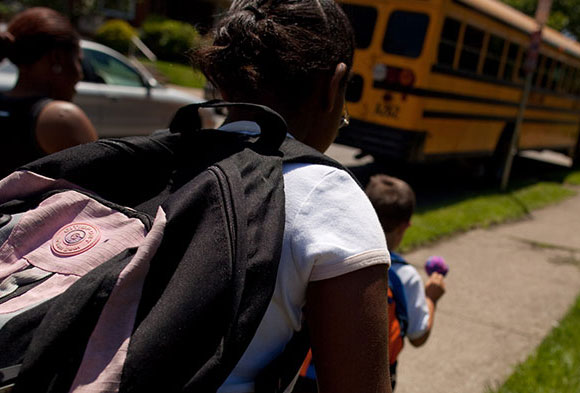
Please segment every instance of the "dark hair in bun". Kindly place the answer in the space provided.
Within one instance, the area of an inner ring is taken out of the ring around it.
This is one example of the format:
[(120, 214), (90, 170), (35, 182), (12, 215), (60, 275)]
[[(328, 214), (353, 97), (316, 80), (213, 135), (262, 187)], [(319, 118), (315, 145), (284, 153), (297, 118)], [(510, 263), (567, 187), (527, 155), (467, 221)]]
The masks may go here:
[(229, 10), (215, 28), (213, 45), (196, 51), (192, 59), (195, 65), (199, 67), (211, 82), (228, 93), (233, 100), (259, 97), (260, 92), (266, 89), (287, 95), (289, 99), (299, 99), (309, 95), (315, 79), (323, 74), (332, 75), (337, 64), (344, 62), (351, 69), (354, 50), (354, 34), (348, 19), (338, 5), (332, 0), (234, 0)]

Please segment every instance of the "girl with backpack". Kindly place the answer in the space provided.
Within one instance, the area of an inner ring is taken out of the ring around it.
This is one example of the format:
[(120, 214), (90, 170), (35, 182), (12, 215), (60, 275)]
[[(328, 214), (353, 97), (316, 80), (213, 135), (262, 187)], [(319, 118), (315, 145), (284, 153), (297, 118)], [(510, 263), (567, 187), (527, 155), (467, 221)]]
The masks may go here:
[[(387, 326), (387, 300), (383, 292), (387, 285), (387, 267), (390, 262), (385, 240), (376, 214), (361, 188), (345, 170), (323, 165), (298, 163), (284, 164), (285, 226), (282, 253), (274, 295), (256, 334), (238, 364), (218, 391), (222, 393), (246, 393), (256, 391), (255, 381), (261, 371), (281, 353), (294, 335), (308, 327), (313, 355), (316, 362), (320, 392), (349, 392), (382, 393), (390, 391)], [(268, 106), (281, 114), (288, 124), (289, 136), (323, 153), (333, 141), (341, 124), (347, 122), (345, 92), (354, 52), (354, 34), (347, 17), (333, 0), (235, 0), (216, 28), (213, 44), (196, 52), (192, 58), (228, 102), (250, 102)], [(251, 113), (231, 107), (222, 130), (238, 133), (255, 134), (261, 132)]]

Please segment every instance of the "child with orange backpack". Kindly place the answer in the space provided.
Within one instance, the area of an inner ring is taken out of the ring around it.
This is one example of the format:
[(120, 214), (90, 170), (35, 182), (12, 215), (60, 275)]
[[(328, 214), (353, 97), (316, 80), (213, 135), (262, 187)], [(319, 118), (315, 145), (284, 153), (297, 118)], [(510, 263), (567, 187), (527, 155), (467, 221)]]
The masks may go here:
[[(433, 327), (436, 305), (438, 301), (445, 292), (444, 276), (449, 269), (441, 257), (431, 257), (427, 262), (425, 267), (429, 277), (424, 287), (420, 276), (415, 268), (404, 260), (400, 255), (393, 251), (397, 249), (410, 225), (410, 220), (415, 207), (415, 194), (409, 185), (400, 179), (381, 174), (371, 177), (365, 191), (376, 211), (385, 234), (390, 252), (392, 265), (389, 271), (389, 284), (394, 283), (393, 277), (397, 277), (403, 286), (406, 303), (406, 321), (398, 321), (403, 327), (402, 331), (412, 345), (417, 347), (422, 345), (426, 342)], [(391, 308), (389, 308), (389, 330), (390, 337), (389, 354), (392, 388), (394, 389), (396, 381), (396, 375), (397, 357), (403, 346), (403, 335), (397, 337), (396, 332), (397, 322), (391, 318)], [(391, 302), (389, 297), (389, 307)]]
[[(391, 383), (393, 391), (396, 383), (397, 358), (404, 345), (404, 337), (407, 336), (410, 343), (417, 347), (423, 345), (427, 340), (433, 326), (436, 304), (445, 291), (444, 276), (449, 269), (441, 257), (430, 257), (425, 266), (430, 278), (424, 286), (422, 280), (415, 267), (407, 263), (403, 257), (393, 251), (397, 249), (410, 225), (410, 220), (415, 207), (415, 194), (409, 185), (400, 179), (381, 174), (371, 177), (365, 191), (374, 207), (385, 234), (391, 258), (391, 265), (388, 276), (389, 286), (387, 291), (388, 295), (389, 346), (388, 350), (390, 367)], [(293, 393), (317, 393), (316, 374), (310, 351), (301, 369), (299, 378)]]

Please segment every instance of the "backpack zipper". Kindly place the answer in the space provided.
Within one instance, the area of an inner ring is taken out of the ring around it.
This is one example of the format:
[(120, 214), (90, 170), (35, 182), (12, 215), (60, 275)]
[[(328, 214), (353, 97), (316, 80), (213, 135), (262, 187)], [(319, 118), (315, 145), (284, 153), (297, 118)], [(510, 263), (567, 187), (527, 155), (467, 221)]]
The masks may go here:
[(236, 225), (235, 218), (233, 214), (234, 209), (233, 198), (230, 185), (224, 171), (216, 165), (208, 167), (208, 170), (213, 173), (218, 181), (223, 201), (224, 201), (224, 213), (227, 225), (231, 256), (232, 260), (236, 259), (237, 243), (237, 238), (235, 229)]

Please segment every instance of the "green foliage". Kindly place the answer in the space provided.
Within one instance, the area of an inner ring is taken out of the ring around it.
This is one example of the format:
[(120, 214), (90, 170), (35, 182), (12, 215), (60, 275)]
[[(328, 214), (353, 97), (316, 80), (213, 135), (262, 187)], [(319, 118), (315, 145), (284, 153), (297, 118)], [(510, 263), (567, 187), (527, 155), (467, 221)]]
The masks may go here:
[(495, 224), (524, 217), (531, 211), (562, 200), (576, 193), (556, 183), (548, 182), (541, 182), (520, 188), (508, 194), (504, 194), (496, 192), (483, 193), (466, 197), (460, 200), (450, 201), (443, 206), (431, 206), (420, 209), (412, 216), (412, 225), (407, 231), (400, 247), (401, 252), (405, 252), (411, 249), (459, 232), (463, 232), (476, 227), (486, 227)]
[[(580, 1), (576, 0), (554, 0), (552, 5), (551, 12), (547, 25), (561, 32), (568, 32), (580, 40)], [(534, 17), (537, 5), (537, 0), (500, 0), (505, 3), (521, 11), (530, 16)]]
[(19, 0), (26, 8), (36, 6), (42, 6), (51, 8), (69, 17), (74, 23), (79, 17), (84, 16), (94, 15), (99, 11), (98, 2), (100, 0), (72, 0), (74, 1), (66, 0)]
[(487, 393), (575, 393), (580, 392), (580, 328), (580, 296), (568, 313), (559, 324), (544, 340), (534, 353), (524, 362), (517, 367), (515, 371), (498, 390), (487, 389)]
[(97, 31), (95, 37), (96, 41), (108, 46), (122, 53), (127, 54), (130, 46), (132, 37), (136, 35), (136, 33), (132, 26), (127, 21), (116, 19), (105, 22)]
[(195, 70), (190, 66), (181, 64), (162, 61), (157, 61), (154, 63), (142, 60), (143, 63), (149, 67), (154, 66), (160, 74), (162, 74), (164, 81), (171, 84), (187, 87), (196, 88), (202, 88), (205, 86), (206, 80), (203, 74), (199, 70)]
[(149, 19), (143, 24), (141, 37), (143, 41), (161, 60), (174, 61), (186, 64), (188, 63), (188, 59), (187, 55), (190, 50), (198, 46), (200, 41), (200, 35), (194, 27), (186, 23), (157, 17), (154, 17)]
[(0, 21), (8, 22), (19, 10), (19, 7), (14, 3), (10, 3), (6, 4), (4, 3), (0, 3)]

